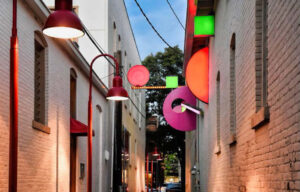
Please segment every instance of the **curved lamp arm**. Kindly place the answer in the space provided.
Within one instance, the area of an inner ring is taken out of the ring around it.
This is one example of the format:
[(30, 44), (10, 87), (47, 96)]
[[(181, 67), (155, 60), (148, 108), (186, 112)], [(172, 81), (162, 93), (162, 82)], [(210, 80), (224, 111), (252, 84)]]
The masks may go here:
[(90, 65), (89, 83), (89, 97), (91, 100), (92, 94), (92, 78), (93, 68), (92, 70), (94, 62), (99, 58), (105, 56), (103, 57), (108, 57), (112, 59), (114, 62), (116, 66), (116, 76), (119, 76), (119, 64), (116, 58), (109, 54), (99, 54), (101, 55), (97, 55), (92, 61)]

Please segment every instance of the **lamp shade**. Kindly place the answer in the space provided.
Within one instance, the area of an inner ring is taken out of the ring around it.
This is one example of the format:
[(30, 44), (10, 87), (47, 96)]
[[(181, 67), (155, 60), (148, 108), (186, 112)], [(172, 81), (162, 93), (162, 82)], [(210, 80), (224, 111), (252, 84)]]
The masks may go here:
[(155, 147), (153, 152), (152, 155), (155, 156), (159, 156), (160, 154), (158, 152), (157, 147)]
[(80, 37), (84, 35), (84, 31), (80, 20), (77, 16), (76, 14), (69, 10), (65, 9), (59, 9), (61, 10), (57, 10), (50, 14), (46, 21), (46, 22), (43, 29), (43, 33), (48, 36), (56, 38), (68, 39), (72, 38), (76, 38)]
[(119, 76), (115, 76), (113, 80), (113, 87), (110, 89), (109, 90), (106, 97), (109, 100), (113, 100), (118, 101), (127, 100), (128, 98), (128, 94), (126, 90), (122, 87), (122, 78)]
[(160, 154), (157, 159), (157, 161), (162, 161), (163, 160)]

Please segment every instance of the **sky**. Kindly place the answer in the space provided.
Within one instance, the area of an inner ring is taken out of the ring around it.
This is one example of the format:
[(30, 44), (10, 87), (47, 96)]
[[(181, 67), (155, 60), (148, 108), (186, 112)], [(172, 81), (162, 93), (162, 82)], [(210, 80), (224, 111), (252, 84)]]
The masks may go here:
[[(139, 3), (151, 22), (157, 30), (168, 43), (172, 46), (178, 45), (183, 51), (184, 41), (184, 36), (185, 32), (181, 26), (172, 12), (166, 0), (138, 0)], [(135, 37), (139, 52), (142, 60), (151, 53), (155, 54), (156, 52), (163, 51), (167, 46), (163, 42), (156, 34), (146, 20), (133, 0), (124, 0), (125, 2), (129, 17)], [(185, 27), (186, 13), (186, 0), (169, 0), (170, 3), (178, 16), (180, 20)]]

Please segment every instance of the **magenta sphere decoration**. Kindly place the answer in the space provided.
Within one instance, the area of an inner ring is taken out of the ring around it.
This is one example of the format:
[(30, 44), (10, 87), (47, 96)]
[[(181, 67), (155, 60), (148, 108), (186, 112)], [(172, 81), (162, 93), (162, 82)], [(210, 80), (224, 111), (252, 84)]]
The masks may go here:
[(136, 65), (132, 67), (131, 67), (128, 72), (127, 74), (127, 78), (131, 85), (136, 86), (142, 86), (146, 85), (149, 80), (150, 74), (147, 68), (143, 65)]
[(184, 102), (191, 105), (195, 106), (196, 104), (196, 98), (191, 92), (187, 86), (185, 86), (176, 89), (169, 93), (164, 102), (163, 107), (163, 114), (168, 124), (175, 129), (181, 131), (191, 131), (196, 129), (196, 114), (188, 110), (179, 110), (182, 109), (179, 105), (174, 107), (172, 107), (173, 102), (176, 100), (180, 99)]

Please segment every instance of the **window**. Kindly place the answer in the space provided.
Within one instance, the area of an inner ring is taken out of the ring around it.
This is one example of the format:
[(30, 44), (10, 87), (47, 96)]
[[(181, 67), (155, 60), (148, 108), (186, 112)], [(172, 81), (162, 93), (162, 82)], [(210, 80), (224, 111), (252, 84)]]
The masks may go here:
[(142, 93), (140, 89), (139, 94), (139, 104), (138, 102), (139, 106), (139, 122), (138, 120), (139, 124), (138, 126), (139, 126), (140, 129), (142, 125), (142, 116), (141, 112), (143, 111), (142, 108)]
[(267, 9), (268, 5), (268, 0), (256, 0), (256, 35), (255, 44), (256, 52), (255, 57), (256, 85), (256, 111), (258, 112), (262, 107), (266, 107), (267, 105), (267, 76), (268, 58), (267, 37), (268, 25), (267, 19), (268, 17)]
[(35, 62), (34, 67), (34, 121), (41, 124), (46, 125), (47, 125), (47, 98), (46, 100), (47, 95), (46, 90), (47, 92), (46, 74), (47, 76), (47, 60), (48, 62), (47, 53), (47, 44), (44, 38), (40, 32), (36, 32), (35, 34), (34, 49), (35, 50), (34, 57), (35, 57), (34, 62)]
[(116, 24), (117, 23), (113, 22), (113, 52), (116, 52), (117, 50), (118, 45), (116, 44), (118, 44), (117, 41), (117, 33)]
[(77, 99), (76, 86), (77, 88), (76, 83), (77, 75), (75, 70), (73, 69), (71, 69), (70, 72), (70, 117), (74, 119), (76, 119), (76, 108), (77, 102), (76, 97)]
[(123, 74), (122, 76), (124, 88), (129, 89), (126, 87), (130, 85), (127, 83), (127, 79), (126, 76), (127, 78), (127, 73), (129, 69), (128, 66), (127, 54), (125, 50), (124, 52), (124, 58), (123, 67), (119, 70), (123, 71), (120, 73)]
[[(96, 106), (97, 110), (97, 122), (98, 128), (96, 135), (98, 135), (98, 139), (101, 141), (103, 141), (104, 140), (106, 136), (104, 135), (106, 134), (104, 130), (103, 123), (103, 113), (102, 109), (100, 105), (98, 105)], [(99, 173), (98, 173), (100, 178), (104, 177), (103, 170), (105, 166), (104, 165), (104, 160), (106, 160), (105, 153), (104, 147), (105, 148), (104, 142), (100, 142), (99, 145), (100, 150), (99, 155), (99, 159), (101, 159), (97, 162), (99, 162)], [(102, 186), (102, 179), (100, 179), (99, 184), (99, 186)]]
[(231, 39), (230, 48), (230, 142), (228, 143), (232, 144), (235, 143), (236, 139), (236, 77), (235, 79), (236, 71), (236, 61), (235, 63), (236, 54), (235, 50), (236, 44), (236, 39), (235, 34), (233, 34)]
[(255, 85), (256, 83), (255, 92), (255, 102), (256, 112), (251, 118), (251, 128), (256, 129), (263, 125), (269, 121), (269, 110), (267, 100), (268, 94), (267, 92), (268, 88), (267, 83), (268, 85), (267, 79), (268, 73), (267, 68), (268, 70), (268, 34), (267, 36), (268, 30), (268, 0), (256, 0), (256, 8), (255, 15), (256, 22), (255, 50)]
[(130, 163), (130, 152), (131, 154), (130, 147), (130, 134), (127, 129), (123, 126), (122, 137), (123, 138), (122, 145), (123, 143), (122, 152), (122, 183), (124, 184), (128, 184), (129, 178), (128, 171), (129, 173)]
[(216, 82), (216, 123), (217, 131), (216, 129), (217, 134), (216, 132), (217, 139), (217, 143), (215, 151), (216, 154), (219, 154), (221, 152), (220, 147), (220, 72), (218, 72)]
[[(76, 183), (77, 161), (77, 136), (71, 134), (70, 137), (70, 192), (75, 192), (76, 190)], [(72, 68), (71, 70), (70, 68), (70, 118), (76, 119), (77, 99), (77, 90), (76, 92), (77, 87), (76, 83), (77, 77), (76, 71)], [(82, 174), (80, 178), (82, 179), (84, 178), (84, 174)], [(82, 166), (84, 167), (84, 163)]]

